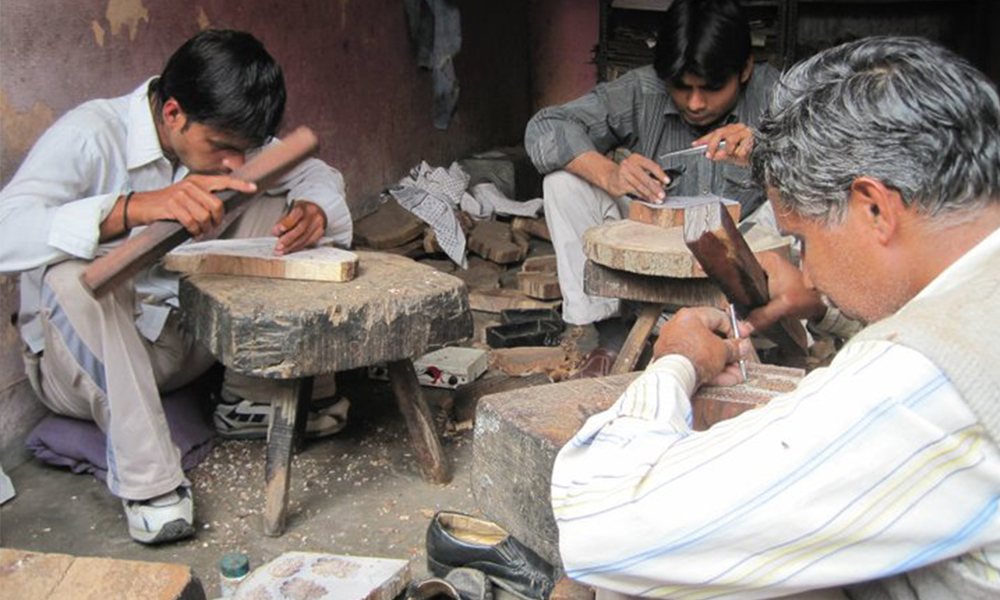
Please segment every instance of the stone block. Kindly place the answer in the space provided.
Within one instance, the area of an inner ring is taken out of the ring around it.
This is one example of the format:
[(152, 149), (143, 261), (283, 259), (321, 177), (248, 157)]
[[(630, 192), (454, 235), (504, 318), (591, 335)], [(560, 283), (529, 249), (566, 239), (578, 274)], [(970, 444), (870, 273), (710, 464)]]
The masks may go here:
[[(473, 492), (479, 508), (484, 514), (551, 563), (561, 568), (558, 549), (558, 533), (550, 505), (551, 470), (557, 453), (590, 416), (611, 406), (640, 373), (635, 372), (600, 378), (575, 380), (514, 390), (483, 397), (478, 404), (475, 421), (472, 474)], [(703, 387), (693, 400), (695, 429), (703, 429), (765, 403), (776, 395), (794, 389), (803, 374), (802, 370), (763, 364), (748, 364), (749, 382), (727, 388)]]

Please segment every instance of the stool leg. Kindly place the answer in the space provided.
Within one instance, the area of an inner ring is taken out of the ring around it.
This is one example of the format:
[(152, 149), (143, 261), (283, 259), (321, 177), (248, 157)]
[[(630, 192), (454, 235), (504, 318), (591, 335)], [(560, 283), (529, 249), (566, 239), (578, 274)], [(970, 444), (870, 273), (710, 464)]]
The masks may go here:
[(434, 427), (430, 411), (422, 395), (415, 371), (411, 360), (406, 359), (387, 363), (391, 384), (400, 410), (406, 422), (414, 451), (426, 480), (437, 483), (448, 483), (451, 479), (451, 474), (436, 431)]
[(303, 384), (303, 380), (298, 379), (289, 381), (281, 387), (281, 392), (272, 400), (272, 412), (268, 432), (265, 474), (266, 478), (264, 517), (264, 534), (273, 537), (280, 536), (284, 531), (292, 452), (295, 442), (296, 416), (299, 411), (306, 411), (308, 398), (301, 394), (302, 389), (311, 387)]
[(633, 371), (647, 339), (655, 326), (657, 320), (663, 309), (659, 304), (645, 304), (642, 308), (639, 315), (630, 332), (611, 370), (610, 374), (614, 375), (627, 373)]

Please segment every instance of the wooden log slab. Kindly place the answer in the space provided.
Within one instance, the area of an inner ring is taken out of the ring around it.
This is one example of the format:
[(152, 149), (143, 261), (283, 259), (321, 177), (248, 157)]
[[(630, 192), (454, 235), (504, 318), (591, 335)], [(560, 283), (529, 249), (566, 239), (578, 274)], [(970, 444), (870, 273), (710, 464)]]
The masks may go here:
[(540, 271), (521, 271), (516, 274), (518, 285), (518, 289), (524, 294), (529, 297), (541, 300), (553, 300), (562, 298), (558, 279), (555, 273)]
[(163, 259), (163, 265), (167, 270), (185, 273), (209, 273), (287, 279), (340, 282), (349, 281), (355, 277), (358, 259), (355, 253), (330, 246), (331, 240), (321, 240), (318, 247), (305, 249), (291, 254), (278, 256), (274, 254), (275, 237), (207, 241), (182, 245), (169, 252)]
[[(684, 226), (684, 209), (695, 205), (720, 202), (720, 198), (713, 196), (698, 196), (696, 197), (668, 198), (663, 203), (655, 204), (634, 200), (629, 203), (628, 219), (639, 222), (666, 228)], [(729, 212), (734, 221), (738, 222), (740, 218), (740, 204), (732, 200), (721, 199), (722, 203)]]
[(711, 280), (704, 278), (680, 278), (651, 276), (612, 269), (589, 260), (585, 262), (584, 277), (584, 289), (588, 294), (647, 303), (654, 303), (672, 310), (690, 306), (713, 306), (723, 309), (727, 303), (725, 296)]
[(259, 278), (198, 274), (182, 279), (180, 289), (182, 312), (189, 330), (226, 366), (244, 374), (283, 379), (334, 372), (423, 355), (429, 348), (464, 339), (473, 333), (466, 287), (461, 280), (404, 257), (386, 253), (358, 251), (359, 263), (356, 279), (346, 283), (268, 280)]
[[(628, 373), (601, 378), (573, 380), (555, 384), (525, 388), (487, 396), (480, 400), (476, 416), (473, 450), (473, 493), (482, 512), (554, 565), (560, 565), (557, 530), (550, 506), (551, 471), (556, 454), (590, 416), (611, 406), (639, 373)], [(803, 375), (801, 370), (756, 363), (748, 364), (749, 382), (728, 388), (705, 387), (699, 391), (693, 402), (695, 428), (701, 429), (765, 403), (774, 396), (794, 388)]]
[[(716, 203), (688, 208), (685, 225), (683, 229), (685, 242), (698, 262), (734, 305), (740, 317), (745, 317), (750, 310), (765, 305), (769, 300), (767, 276), (754, 255), (753, 251), (721, 204)], [(807, 337), (803, 326), (799, 321), (786, 317), (762, 333), (791, 355), (804, 356), (807, 351)]]
[[(638, 274), (666, 277), (685, 278), (703, 278), (707, 276), (685, 243), (683, 227), (664, 228), (626, 219), (590, 228), (584, 234), (584, 252), (587, 258), (603, 266)], [(751, 230), (746, 239), (754, 253), (769, 250), (782, 250), (787, 252), (790, 242), (787, 238), (781, 238), (756, 227)]]
[(546, 240), (551, 242), (551, 235), (544, 218), (513, 217), (511, 224), (513, 232), (522, 232), (531, 236)]

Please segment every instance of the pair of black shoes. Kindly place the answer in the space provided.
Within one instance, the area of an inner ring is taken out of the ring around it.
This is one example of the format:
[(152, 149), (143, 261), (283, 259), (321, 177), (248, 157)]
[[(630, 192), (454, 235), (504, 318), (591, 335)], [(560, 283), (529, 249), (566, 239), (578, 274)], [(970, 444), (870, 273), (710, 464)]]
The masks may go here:
[(428, 570), (438, 577), (445, 578), (452, 569), (468, 568), (480, 571), (486, 575), (492, 584), (524, 600), (547, 600), (554, 586), (554, 569), (550, 564), (494, 523), (461, 513), (441, 511), (434, 516), (427, 530), (426, 539)]

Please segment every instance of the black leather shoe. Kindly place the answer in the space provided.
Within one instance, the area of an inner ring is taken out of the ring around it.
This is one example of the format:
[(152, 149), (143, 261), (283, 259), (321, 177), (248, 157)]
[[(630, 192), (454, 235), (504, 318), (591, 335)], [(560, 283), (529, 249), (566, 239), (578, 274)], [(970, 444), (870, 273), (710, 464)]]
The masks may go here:
[(467, 567), (481, 571), (487, 575), (495, 585), (522, 598), (530, 600), (546, 600), (554, 587), (554, 570), (552, 566), (497, 525), (486, 520), (455, 512), (441, 511), (434, 516), (427, 530), (426, 543), (428, 569), (439, 577), (445, 577), (450, 570), (461, 567)]

